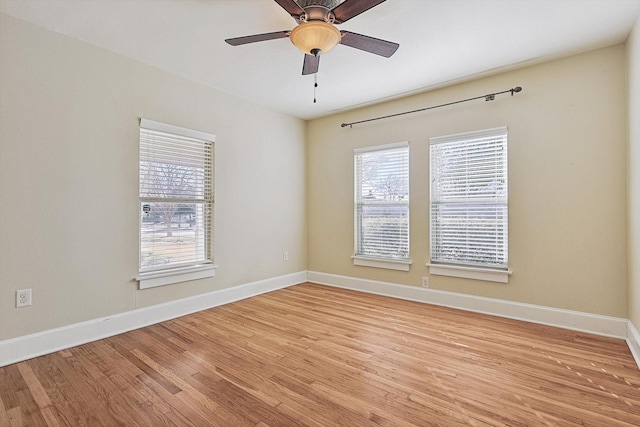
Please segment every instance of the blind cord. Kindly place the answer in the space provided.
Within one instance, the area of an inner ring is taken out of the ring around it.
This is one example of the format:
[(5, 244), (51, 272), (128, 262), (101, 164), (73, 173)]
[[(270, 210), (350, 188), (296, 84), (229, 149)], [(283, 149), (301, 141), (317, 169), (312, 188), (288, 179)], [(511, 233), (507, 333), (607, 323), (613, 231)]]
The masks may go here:
[(501, 92), (492, 93), (480, 96), (457, 101), (447, 103), (429, 107), (409, 111), (387, 115), (348, 123), (342, 123), (340, 127), (348, 127), (352, 128), (355, 125), (363, 123), (385, 119), (428, 110), (452, 105), (470, 101), (484, 98), (486, 102), (495, 100), (495, 96), (511, 92), (512, 97), (514, 94), (522, 91), (522, 87), (518, 86)]

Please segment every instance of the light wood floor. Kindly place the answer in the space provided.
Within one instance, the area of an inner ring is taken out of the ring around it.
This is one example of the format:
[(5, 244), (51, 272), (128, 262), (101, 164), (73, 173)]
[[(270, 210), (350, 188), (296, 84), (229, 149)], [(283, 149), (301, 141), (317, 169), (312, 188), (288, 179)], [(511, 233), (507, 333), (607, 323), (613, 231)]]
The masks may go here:
[(167, 426), (370, 426), (461, 426), (640, 426), (640, 373), (624, 341), (554, 328), (310, 284), (302, 284), (5, 367), (0, 369), (0, 426)]

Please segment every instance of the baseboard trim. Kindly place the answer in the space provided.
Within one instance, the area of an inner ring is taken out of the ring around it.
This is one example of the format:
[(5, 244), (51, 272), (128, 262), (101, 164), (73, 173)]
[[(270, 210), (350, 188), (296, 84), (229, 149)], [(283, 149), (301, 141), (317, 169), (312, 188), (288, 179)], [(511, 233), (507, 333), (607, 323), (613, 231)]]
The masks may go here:
[(626, 319), (522, 303), (418, 287), (318, 272), (308, 271), (306, 279), (310, 282), (381, 295), (454, 308), (502, 317), (536, 323), (605, 336), (626, 339), (628, 335), (627, 326), (630, 322)]
[(70, 325), (3, 341), (0, 341), (0, 367), (26, 360), (39, 356), (115, 335), (210, 308), (222, 305), (264, 293), (302, 283), (306, 281), (306, 271), (299, 272), (258, 281), (182, 299)]
[(627, 343), (639, 369), (640, 369), (640, 334), (631, 321), (629, 321), (627, 327)]
[(44, 331), (0, 342), (0, 367), (133, 330), (196, 312), (309, 281), (314, 283), (470, 311), (553, 326), (617, 338), (625, 339), (637, 364), (640, 369), (640, 334), (633, 324), (626, 319), (483, 297), (339, 275), (310, 271), (301, 272), (275, 277), (153, 306)]

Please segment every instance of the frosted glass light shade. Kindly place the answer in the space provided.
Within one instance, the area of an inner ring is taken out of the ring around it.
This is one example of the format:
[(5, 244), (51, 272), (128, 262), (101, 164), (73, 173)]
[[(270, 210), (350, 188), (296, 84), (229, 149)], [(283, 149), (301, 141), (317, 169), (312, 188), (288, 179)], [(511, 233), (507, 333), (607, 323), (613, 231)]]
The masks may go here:
[(300, 24), (292, 30), (289, 37), (294, 45), (299, 49), (306, 54), (313, 55), (312, 51), (318, 48), (322, 54), (327, 53), (339, 43), (341, 38), (341, 33), (336, 27), (329, 23), (321, 21), (309, 21)]

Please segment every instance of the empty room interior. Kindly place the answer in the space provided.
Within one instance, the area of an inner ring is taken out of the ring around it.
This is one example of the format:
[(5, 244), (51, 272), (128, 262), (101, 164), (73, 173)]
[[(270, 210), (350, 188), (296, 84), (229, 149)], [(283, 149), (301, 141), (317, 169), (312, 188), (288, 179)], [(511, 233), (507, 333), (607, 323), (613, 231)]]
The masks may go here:
[(0, 426), (303, 426), (569, 426), (638, 426), (640, 417), (640, 0), (241, 0), (0, 0)]

